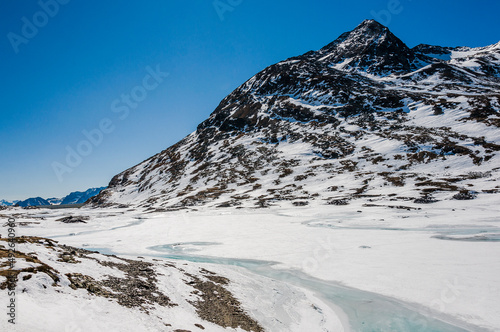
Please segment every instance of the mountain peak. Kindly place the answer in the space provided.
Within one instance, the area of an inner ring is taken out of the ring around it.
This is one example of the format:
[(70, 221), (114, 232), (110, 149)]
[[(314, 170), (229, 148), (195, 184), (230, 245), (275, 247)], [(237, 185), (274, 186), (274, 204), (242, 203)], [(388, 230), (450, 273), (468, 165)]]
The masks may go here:
[(388, 28), (374, 20), (365, 20), (356, 27), (356, 28), (350, 31), (346, 32), (342, 34), (334, 41), (321, 49), (320, 52), (326, 52), (335, 48), (342, 44), (351, 43), (359, 43), (366, 44), (367, 41), (372, 41), (376, 38), (382, 37), (389, 34), (393, 37), (396, 38), (389, 30)]
[(385, 31), (389, 29), (375, 20), (371, 19), (366, 19), (356, 27), (353, 31), (360, 30), (365, 30), (376, 32)]
[(386, 75), (396, 72), (408, 72), (417, 69), (415, 65), (416, 56), (411, 49), (410, 49), (385, 26), (374, 20), (365, 20), (351, 31), (344, 33), (334, 41), (315, 53), (317, 60), (321, 62), (327, 62), (337, 69), (346, 70), (359, 70), (380, 75)]

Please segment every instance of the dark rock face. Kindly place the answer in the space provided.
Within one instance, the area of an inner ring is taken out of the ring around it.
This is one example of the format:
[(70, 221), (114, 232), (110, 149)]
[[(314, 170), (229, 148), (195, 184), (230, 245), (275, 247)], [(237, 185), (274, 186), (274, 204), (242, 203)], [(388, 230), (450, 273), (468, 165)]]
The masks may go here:
[(477, 197), (477, 193), (469, 191), (461, 191), (453, 196), (453, 199), (460, 200), (471, 200), (476, 198)]
[[(174, 209), (210, 204), (219, 207), (251, 206), (265, 207), (289, 200), (292, 206), (304, 206), (306, 202), (318, 200), (326, 204), (339, 205), (367, 195), (386, 196), (385, 187), (408, 187), (415, 200), (435, 192), (464, 190), (465, 173), (472, 170), (491, 171), (500, 149), (498, 138), (500, 99), (500, 44), (474, 49), (463, 47), (457, 48), (423, 45), (410, 49), (385, 27), (373, 20), (367, 20), (321, 49), (274, 64), (258, 73), (223, 99), (211, 115), (197, 127), (196, 131), (166, 150), (115, 176), (106, 189), (88, 202), (93, 205), (139, 205), (144, 207)], [(448, 176), (449, 170), (458, 162), (468, 170), (454, 169), (454, 176)], [(421, 175), (423, 165), (432, 165), (438, 167)]]
[(65, 217), (55, 220), (65, 223), (86, 223), (89, 219), (89, 217), (83, 216), (67, 216), (69, 217)]
[(450, 60), (452, 51), (461, 49), (460, 48), (444, 47), (425, 44), (419, 44), (412, 49), (413, 52), (420, 55), (431, 57), (444, 60)]

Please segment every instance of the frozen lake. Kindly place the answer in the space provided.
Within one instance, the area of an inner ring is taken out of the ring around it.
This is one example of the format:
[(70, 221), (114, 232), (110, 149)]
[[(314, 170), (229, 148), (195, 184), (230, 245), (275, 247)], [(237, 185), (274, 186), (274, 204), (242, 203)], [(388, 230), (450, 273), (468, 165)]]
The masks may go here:
[[(500, 228), (494, 212), (495, 204), (485, 201), (483, 205), (475, 203), (475, 209), (456, 211), (445, 205), (426, 211), (401, 211), (378, 208), (359, 213), (360, 206), (336, 207), (333, 215), (330, 208), (289, 210), (267, 210), (211, 211), (144, 214), (140, 211), (118, 214), (113, 210), (81, 210), (77, 213), (91, 216), (87, 224), (67, 224), (55, 223), (48, 218), (40, 226), (23, 229), (28, 234), (55, 238), (62, 243), (116, 255), (157, 257), (208, 264), (234, 269), (249, 276), (270, 278), (313, 294), (331, 308), (344, 324), (344, 330), (368, 332), (377, 331), (494, 331), (500, 328), (500, 309), (497, 299), (500, 270), (500, 244), (497, 240)], [(270, 312), (270, 317), (280, 313)]]

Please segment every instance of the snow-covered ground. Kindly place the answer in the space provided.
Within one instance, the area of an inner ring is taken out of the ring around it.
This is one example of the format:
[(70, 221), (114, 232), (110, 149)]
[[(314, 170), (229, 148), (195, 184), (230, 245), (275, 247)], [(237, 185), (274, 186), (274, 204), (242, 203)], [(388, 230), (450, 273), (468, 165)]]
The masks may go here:
[[(187, 260), (204, 266), (233, 280), (231, 286), (247, 310), (269, 331), (291, 330), (304, 331), (375, 330), (375, 324), (385, 331), (401, 331), (410, 324), (415, 331), (429, 331), (434, 327), (436, 318), (470, 331), (495, 331), (500, 329), (500, 228), (498, 194), (482, 194), (472, 201), (447, 200), (427, 205), (408, 203), (407, 206), (421, 209), (390, 208), (392, 202), (374, 202), (371, 207), (360, 199), (347, 206), (321, 206), (263, 209), (229, 209), (155, 213), (118, 209), (38, 210), (10, 210), (8, 214), (17, 213), (17, 222), (33, 222), (33, 217), (44, 217), (18, 229), (19, 235), (41, 236), (51, 238), (67, 245), (121, 255)], [(90, 216), (88, 223), (64, 224), (54, 220), (68, 214)], [(311, 316), (305, 303), (314, 303), (318, 317)], [(398, 314), (390, 305), (406, 310)], [(269, 292), (270, 279), (277, 284)], [(34, 306), (26, 304), (24, 311)], [(463, 331), (457, 328), (449, 331)]]
[[(273, 331), (311, 331), (317, 329), (328, 331), (349, 331), (347, 320), (339, 309), (331, 307), (311, 292), (285, 283), (249, 273), (244, 269), (211, 264), (185, 262), (148, 257), (131, 257), (132, 261), (68, 247), (39, 237), (22, 237), (16, 245), (16, 257), (15, 270), (20, 270), (14, 296), (6, 290), (0, 292), (1, 303), (7, 304), (15, 299), (15, 316), (0, 320), (0, 331), (40, 331), (44, 332), (61, 331), (73, 332), (94, 331), (249, 331), (249, 327), (226, 327), (202, 316), (197, 301), (209, 301), (207, 315), (214, 315), (212, 304), (216, 309), (215, 316), (226, 317), (230, 320), (241, 322), (242, 316), (238, 309), (228, 314), (225, 307), (243, 307), (246, 316)], [(4, 271), (8, 259), (0, 254), (0, 272)], [(210, 282), (221, 275), (231, 281), (228, 285), (222, 280)], [(5, 249), (7, 243), (4, 237), (0, 244), (0, 249)], [(230, 296), (235, 296), (240, 303), (236, 305)], [(114, 297), (104, 293), (109, 291), (118, 295)], [(0, 284), (7, 280), (0, 275)], [(122, 267), (134, 263), (130, 269)], [(65, 255), (72, 251), (70, 259)], [(13, 318), (15, 325), (7, 321)], [(210, 299), (199, 294), (206, 294)]]

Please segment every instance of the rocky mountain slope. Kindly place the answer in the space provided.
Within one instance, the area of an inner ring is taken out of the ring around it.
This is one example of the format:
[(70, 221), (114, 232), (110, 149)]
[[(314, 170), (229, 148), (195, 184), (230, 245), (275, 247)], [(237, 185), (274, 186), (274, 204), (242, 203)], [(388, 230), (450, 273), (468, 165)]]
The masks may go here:
[(263, 70), (228, 95), (208, 118), (198, 126), (197, 130), (176, 144), (139, 164), (115, 176), (107, 188), (88, 202), (95, 206), (130, 205), (162, 210), (201, 206), (232, 207), (265, 207), (277, 204), (295, 206), (318, 204), (344, 205), (355, 199), (363, 198), (373, 201), (411, 201), (417, 203), (429, 203), (445, 199), (472, 199), (478, 195), (491, 195), (499, 192), (500, 110), (500, 43), (482, 48), (455, 48), (425, 45), (409, 48), (385, 27), (373, 20), (367, 20), (321, 49), (282, 61)]

